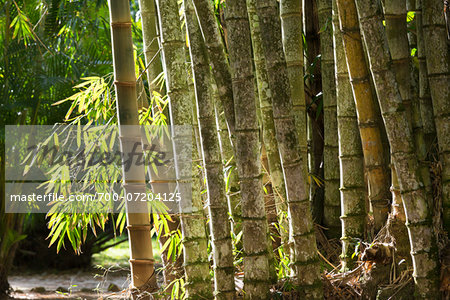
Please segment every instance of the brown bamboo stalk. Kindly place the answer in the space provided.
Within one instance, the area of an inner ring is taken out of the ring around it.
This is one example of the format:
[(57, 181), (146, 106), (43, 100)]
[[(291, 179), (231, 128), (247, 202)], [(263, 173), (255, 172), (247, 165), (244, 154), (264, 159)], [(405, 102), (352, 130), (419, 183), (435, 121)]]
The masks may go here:
[(447, 42), (446, 24), (443, 13), (443, 5), (441, 0), (423, 0), (422, 3), (422, 18), (424, 43), (426, 54), (426, 60), (428, 76), (433, 107), (433, 112), (439, 149), (439, 156), (442, 167), (442, 191), (443, 221), (445, 229), (450, 233), (450, 136), (448, 133), (450, 129), (450, 100), (450, 53)]
[(354, 247), (358, 239), (363, 240), (365, 231), (366, 217), (365, 201), (366, 191), (364, 179), (364, 160), (356, 113), (355, 103), (349, 77), (343, 44), (342, 35), (339, 25), (339, 18), (335, 0), (333, 0), (333, 27), (335, 62), (337, 109), (338, 137), (339, 145), (340, 179), (341, 220), (342, 224), (342, 269), (344, 271), (352, 268)]
[(424, 36), (422, 5), (423, 0), (416, 0), (416, 16), (415, 14), (417, 33), (417, 55), (419, 67), (419, 100), (421, 116), (424, 130), (424, 136), (427, 152), (429, 152), (436, 137), (436, 131), (433, 114), (433, 108), (428, 77)]

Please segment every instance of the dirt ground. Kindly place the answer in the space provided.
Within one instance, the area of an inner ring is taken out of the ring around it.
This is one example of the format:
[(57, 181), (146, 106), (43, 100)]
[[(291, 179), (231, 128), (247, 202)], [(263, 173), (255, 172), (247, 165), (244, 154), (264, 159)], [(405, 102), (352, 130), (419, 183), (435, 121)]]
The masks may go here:
[(54, 272), (46, 270), (41, 273), (24, 273), (16, 272), (8, 277), (10, 285), (13, 291), (11, 295), (14, 299), (114, 299), (127, 298), (127, 289), (130, 283), (129, 271), (121, 269), (97, 270), (73, 270), (61, 272)]

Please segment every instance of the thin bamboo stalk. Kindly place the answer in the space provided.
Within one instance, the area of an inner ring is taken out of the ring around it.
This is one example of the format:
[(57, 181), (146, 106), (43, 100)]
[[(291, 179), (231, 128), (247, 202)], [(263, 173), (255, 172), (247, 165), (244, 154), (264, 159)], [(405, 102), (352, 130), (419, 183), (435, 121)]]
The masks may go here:
[(218, 88), (219, 96), (223, 106), (228, 127), (231, 135), (233, 135), (234, 131), (235, 121), (232, 86), (230, 68), (226, 56), (226, 52), (220, 33), (214, 12), (213, 6), (213, 2), (208, 0), (193, 0), (194, 4), (205, 41), (206, 46), (211, 64), (211, 69)]
[(323, 224), (328, 228), (327, 235), (330, 237), (339, 237), (341, 233), (341, 226), (339, 218), (340, 214), (339, 175), (339, 156), (337, 126), (337, 106), (336, 102), (335, 63), (333, 47), (333, 27), (331, 22), (332, 14), (332, 0), (319, 0), (318, 6), (319, 25), (321, 29), (320, 35), (321, 57), (322, 87), (324, 130), (324, 152), (323, 156), (324, 172), (324, 209)]
[(232, 219), (232, 229), (235, 235), (238, 235), (242, 230), (242, 219), (241, 198), (239, 180), (237, 172), (236, 159), (234, 153), (235, 150), (232, 145), (226, 121), (222, 104), (220, 100), (215, 82), (211, 84), (212, 90), (212, 94), (214, 99), (217, 131), (219, 139), (223, 169), (227, 184), (227, 191), (226, 189), (229, 209)]
[(165, 93), (164, 88), (157, 84), (156, 80), (163, 70), (162, 69), (161, 60), (159, 52), (159, 45), (157, 27), (157, 18), (155, 2), (154, 0), (139, 0), (139, 4), (142, 21), (142, 30), (144, 46), (144, 54), (147, 71), (147, 76), (150, 94), (151, 96), (153, 91), (157, 92), (162, 95)]

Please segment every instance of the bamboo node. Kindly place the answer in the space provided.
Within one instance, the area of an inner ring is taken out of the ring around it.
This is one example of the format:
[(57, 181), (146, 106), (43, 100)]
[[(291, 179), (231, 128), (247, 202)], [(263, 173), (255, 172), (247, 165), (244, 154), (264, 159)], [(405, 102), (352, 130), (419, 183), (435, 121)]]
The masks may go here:
[(128, 261), (132, 264), (139, 264), (143, 265), (141, 264), (153, 265), (155, 261), (154, 259), (131, 259)]
[(136, 81), (114, 81), (114, 83), (117, 87), (118, 86), (135, 87), (136, 85)]
[(132, 23), (130, 22), (111, 22), (110, 25), (113, 28), (130, 27), (131, 29)]
[(125, 227), (130, 231), (146, 231), (150, 230), (151, 225), (150, 224), (146, 225), (148, 224), (143, 224), (139, 225), (129, 225)]

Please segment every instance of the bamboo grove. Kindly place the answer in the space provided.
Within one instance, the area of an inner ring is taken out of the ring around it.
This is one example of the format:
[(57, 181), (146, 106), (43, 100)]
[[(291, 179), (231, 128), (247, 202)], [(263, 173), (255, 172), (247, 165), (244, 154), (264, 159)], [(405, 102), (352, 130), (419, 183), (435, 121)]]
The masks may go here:
[[(450, 296), (447, 243), (450, 223), (450, 26), (448, 1), (438, 0), (225, 0), (138, 0), (142, 28), (143, 60), (135, 52), (129, 0), (108, 0), (114, 72), (116, 119), (124, 149), (132, 142), (146, 142), (139, 132), (127, 130), (127, 125), (152, 124), (162, 119), (170, 128), (180, 124), (193, 130), (185, 135), (174, 134), (173, 138), (178, 164), (191, 165), (188, 178), (175, 165), (176, 181), (162, 185), (157, 173), (151, 173), (149, 187), (156, 193), (167, 191), (169, 184), (177, 184), (183, 200), (191, 198), (190, 211), (151, 219), (147, 213), (127, 213), (127, 225), (131, 254), (132, 298), (241, 299), (438, 299)], [(145, 168), (123, 170), (123, 185), (126, 190), (145, 190)], [(163, 284), (158, 286), (151, 242), (153, 232), (157, 235), (161, 246)], [(184, 142), (192, 145), (192, 154), (188, 156), (179, 148)], [(183, 188), (188, 181), (190, 190)]]

